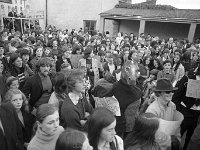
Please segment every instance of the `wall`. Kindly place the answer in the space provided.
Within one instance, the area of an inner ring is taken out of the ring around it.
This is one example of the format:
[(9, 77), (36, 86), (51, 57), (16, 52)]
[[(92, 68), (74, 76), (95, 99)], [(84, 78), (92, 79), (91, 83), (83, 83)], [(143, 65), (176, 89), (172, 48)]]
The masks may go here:
[(160, 37), (158, 38), (164, 39), (162, 38), (166, 38), (173, 37), (178, 39), (187, 38), (188, 38), (188, 34), (190, 26), (190, 24), (182, 24), (176, 23), (160, 22), (146, 21), (145, 30), (145, 34), (146, 34), (150, 33), (151, 35), (156, 36), (156, 35)]
[(134, 35), (138, 35), (138, 34), (140, 23), (138, 20), (120, 20), (120, 24), (119, 31), (125, 33), (129, 33), (127, 34), (131, 33), (134, 33)]
[(59, 28), (63, 29), (68, 28), (69, 30), (74, 29), (72, 28), (78, 29), (83, 26), (83, 20), (95, 20), (97, 21), (96, 25), (96, 29), (99, 30), (100, 19), (100, 15), (99, 14), (104, 11), (111, 9), (115, 6), (114, 5), (118, 3), (118, 0), (48, 0), (48, 24), (54, 25)]

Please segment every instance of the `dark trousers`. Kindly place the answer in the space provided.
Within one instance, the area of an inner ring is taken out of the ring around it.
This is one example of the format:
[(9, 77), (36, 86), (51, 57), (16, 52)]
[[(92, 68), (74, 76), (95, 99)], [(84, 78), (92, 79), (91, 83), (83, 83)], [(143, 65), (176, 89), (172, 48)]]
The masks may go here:
[(194, 110), (189, 109), (183, 106), (181, 106), (181, 112), (183, 113), (184, 117), (184, 119), (181, 125), (181, 137), (187, 130), (185, 142), (183, 149), (184, 150), (186, 150), (189, 143), (192, 135), (197, 125), (198, 118), (200, 113), (200, 111)]

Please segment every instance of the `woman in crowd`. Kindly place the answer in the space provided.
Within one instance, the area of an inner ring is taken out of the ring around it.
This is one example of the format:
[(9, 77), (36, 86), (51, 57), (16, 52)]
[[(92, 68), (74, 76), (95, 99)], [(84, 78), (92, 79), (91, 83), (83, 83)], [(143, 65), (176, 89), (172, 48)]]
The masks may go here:
[(57, 108), (50, 104), (43, 104), (37, 109), (36, 116), (36, 132), (34, 136), (30, 142), (28, 146), (27, 150), (55, 150), (55, 148), (56, 142), (60, 134), (64, 131), (63, 127), (59, 126), (59, 114)]
[(19, 80), (19, 89), (22, 89), (25, 83), (25, 82), (29, 76), (32, 76), (33, 74), (32, 70), (27, 66), (23, 64), (22, 59), (20, 55), (21, 54), (16, 53), (12, 53), (10, 57), (10, 62), (9, 60), (10, 66), (10, 75), (18, 78)]
[(93, 109), (91, 105), (87, 99), (83, 96), (83, 94), (85, 91), (85, 87), (84, 74), (82, 70), (72, 70), (68, 77), (66, 74), (65, 79), (65, 81), (63, 87), (64, 87), (63, 90), (67, 95), (62, 105), (61, 110), (61, 118), (63, 119), (64, 123), (63, 127), (69, 127), (74, 129), (83, 130), (84, 130), (84, 127), (87, 121), (88, 116), (92, 113)]
[(76, 130), (69, 129), (67, 130), (60, 134), (60, 135), (56, 143), (56, 145), (55, 150), (93, 150), (93, 149), (90, 145), (87, 137), (86, 134), (80, 131)]
[(22, 129), (24, 142), (24, 146), (27, 147), (29, 142), (30, 142), (32, 135), (33, 124), (35, 123), (35, 120), (32, 114), (29, 112), (28, 107), (28, 102), (25, 96), (20, 90), (16, 89), (11, 89), (6, 93), (4, 102), (10, 102), (14, 107), (17, 113), (18, 118), (20, 122), (20, 125)]
[(176, 85), (182, 78), (185, 74), (185, 69), (183, 65), (181, 63), (181, 54), (176, 54), (174, 57), (174, 61), (173, 70), (175, 73), (176, 78), (175, 82), (177, 82), (173, 85)]
[(163, 68), (163, 66), (162, 66), (160, 61), (158, 60), (160, 59), (154, 58), (153, 59), (153, 68), (151, 69), (158, 69), (156, 70), (161, 71)]
[[(88, 123), (88, 137), (90, 145), (94, 147), (92, 148), (95, 150), (106, 150), (104, 149), (113, 150), (122, 150), (124, 149), (123, 145), (123, 141), (120, 137), (116, 135), (115, 128), (116, 124), (116, 120), (113, 113), (107, 109), (105, 108), (97, 108), (94, 112), (89, 118)], [(103, 116), (105, 117), (102, 117)]]
[(158, 130), (159, 126), (159, 121), (157, 117), (156, 119), (156, 116), (150, 113), (145, 113), (138, 116), (135, 121), (135, 126), (134, 124), (133, 130), (127, 137), (124, 142), (126, 150), (161, 150), (160, 146), (159, 145), (156, 141), (156, 138), (158, 138), (156, 134)]

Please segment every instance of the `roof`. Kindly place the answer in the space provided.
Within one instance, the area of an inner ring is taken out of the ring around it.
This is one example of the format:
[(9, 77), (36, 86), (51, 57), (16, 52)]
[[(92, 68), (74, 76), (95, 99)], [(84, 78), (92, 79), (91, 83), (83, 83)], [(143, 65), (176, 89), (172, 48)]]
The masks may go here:
[(200, 23), (200, 9), (178, 9), (172, 6), (166, 5), (149, 5), (140, 3), (138, 4), (117, 4), (113, 9), (103, 12), (100, 14), (101, 16), (106, 18), (106, 17), (118, 19), (121, 17), (121, 19), (125, 18), (140, 19), (140, 18), (147, 19), (157, 19), (170, 20), (175, 19), (173, 20), (191, 21)]
[(12, 3), (12, 0), (0, 0), (0, 2), (8, 3)]

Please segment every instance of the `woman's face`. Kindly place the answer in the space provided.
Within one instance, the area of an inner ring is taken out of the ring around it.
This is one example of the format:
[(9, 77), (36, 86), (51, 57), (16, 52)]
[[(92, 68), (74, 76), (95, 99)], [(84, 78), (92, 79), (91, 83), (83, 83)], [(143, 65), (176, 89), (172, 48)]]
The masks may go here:
[(22, 66), (22, 58), (18, 57), (14, 62), (14, 65), (19, 68), (23, 67)]
[(19, 81), (18, 80), (14, 80), (14, 82), (13, 80), (9, 88), (10, 89), (18, 89), (19, 87)]
[(43, 51), (43, 49), (42, 48), (38, 48), (36, 51), (36, 56), (38, 57), (42, 57)]
[(93, 150), (93, 148), (89, 143), (88, 139), (85, 135), (85, 141), (84, 142), (81, 150)]
[(76, 80), (75, 86), (72, 92), (81, 93), (85, 92), (85, 83), (83, 79), (79, 79), (81, 80)]
[(48, 76), (48, 75), (50, 71), (50, 65), (44, 65), (40, 66), (40, 73), (44, 76)]
[(23, 102), (22, 94), (16, 94), (12, 96), (11, 101), (11, 102), (16, 110), (20, 110), (22, 106)]
[(116, 134), (115, 128), (116, 124), (116, 120), (108, 126), (102, 129), (100, 136), (100, 140), (101, 139), (104, 141), (108, 142), (112, 142), (114, 139), (114, 137)]
[(57, 130), (57, 129), (59, 125), (59, 116), (58, 111), (55, 111), (52, 115), (48, 115), (43, 121), (42, 123), (38, 122), (38, 127), (44, 132), (49, 135), (54, 135)]
[(176, 63), (180, 60), (180, 56), (179, 55), (175, 55), (174, 60), (175, 64)]

